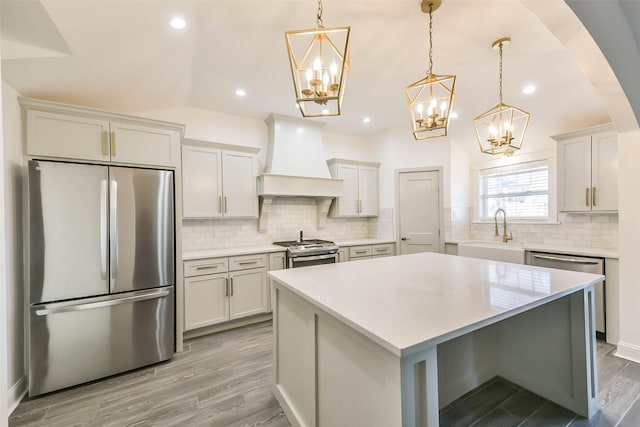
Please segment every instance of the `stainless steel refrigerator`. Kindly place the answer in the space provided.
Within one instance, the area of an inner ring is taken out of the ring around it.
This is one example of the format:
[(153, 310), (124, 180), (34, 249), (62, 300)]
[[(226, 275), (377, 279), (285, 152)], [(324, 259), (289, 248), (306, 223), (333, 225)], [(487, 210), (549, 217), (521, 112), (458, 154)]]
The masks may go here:
[(97, 379), (172, 358), (175, 346), (174, 305), (175, 266), (174, 181), (172, 171), (33, 160), (29, 164), (29, 299), (30, 303), (29, 334), (29, 394), (33, 396)]

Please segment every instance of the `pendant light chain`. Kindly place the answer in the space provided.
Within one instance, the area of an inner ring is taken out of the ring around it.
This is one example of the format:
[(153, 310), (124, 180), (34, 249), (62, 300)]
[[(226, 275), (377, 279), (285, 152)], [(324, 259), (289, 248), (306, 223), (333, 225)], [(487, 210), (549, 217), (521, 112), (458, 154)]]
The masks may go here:
[(317, 26), (318, 28), (322, 28), (323, 27), (322, 14), (323, 10), (321, 0), (318, 0), (318, 4), (317, 21)]
[(500, 43), (499, 46), (499, 104), (502, 105), (503, 103), (503, 49), (503, 43)]
[(432, 14), (433, 5), (432, 2), (429, 6), (429, 58), (428, 56), (429, 62), (428, 75), (431, 75), (432, 73), (433, 62), (432, 57), (432, 52), (433, 42), (432, 44), (433, 35)]

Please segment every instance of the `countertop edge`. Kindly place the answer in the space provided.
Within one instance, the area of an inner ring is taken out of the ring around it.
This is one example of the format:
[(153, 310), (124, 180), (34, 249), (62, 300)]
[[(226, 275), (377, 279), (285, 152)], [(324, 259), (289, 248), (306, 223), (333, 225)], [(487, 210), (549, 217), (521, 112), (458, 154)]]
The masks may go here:
[[(579, 256), (586, 256), (606, 258), (619, 259), (619, 254), (618, 250), (602, 248), (595, 248), (575, 247), (548, 245), (550, 244), (526, 243), (506, 243), (505, 245), (517, 246), (522, 248), (526, 251), (533, 251), (546, 252), (560, 254), (569, 254)], [(444, 244), (454, 244), (458, 245), (468, 243), (480, 243), (501, 244), (503, 243), (492, 241), (470, 240), (445, 240)]]
[[(195, 251), (184, 251), (182, 254), (182, 260), (185, 261), (208, 258), (235, 256), (263, 253), (284, 252), (286, 249), (280, 246), (274, 245), (262, 245), (260, 246), (254, 246), (214, 249), (207, 249)], [(339, 247), (344, 247), (392, 243), (396, 241), (392, 239), (364, 238), (366, 239), (335, 240)]]

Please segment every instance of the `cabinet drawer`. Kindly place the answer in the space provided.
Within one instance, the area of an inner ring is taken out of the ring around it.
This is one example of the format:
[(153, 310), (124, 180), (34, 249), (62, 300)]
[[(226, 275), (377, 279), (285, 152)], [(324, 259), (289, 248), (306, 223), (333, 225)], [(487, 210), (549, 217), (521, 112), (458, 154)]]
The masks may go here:
[(254, 268), (265, 267), (267, 263), (267, 254), (260, 254), (258, 255), (250, 255), (230, 257), (229, 260), (229, 271), (234, 271), (247, 269)]
[(205, 259), (184, 261), (184, 276), (188, 277), (204, 275), (208, 274), (223, 273), (228, 271), (228, 258), (209, 258)]
[(367, 257), (372, 255), (372, 247), (370, 246), (358, 246), (354, 247), (350, 247), (349, 250), (349, 258)]
[(392, 244), (384, 244), (380, 245), (376, 245), (372, 246), (372, 256), (388, 256), (395, 255), (394, 245)]

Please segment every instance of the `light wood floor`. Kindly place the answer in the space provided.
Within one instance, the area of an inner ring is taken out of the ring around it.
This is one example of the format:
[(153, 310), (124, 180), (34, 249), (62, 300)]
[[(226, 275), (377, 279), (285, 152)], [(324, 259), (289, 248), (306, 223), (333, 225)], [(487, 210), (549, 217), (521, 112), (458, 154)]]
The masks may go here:
[[(22, 402), (8, 420), (10, 426), (213, 426), (235, 427), (248, 426), (279, 427), (290, 426), (272, 393), (272, 329), (270, 321), (194, 339), (185, 342), (185, 352), (176, 355), (172, 361)], [(599, 342), (598, 353), (601, 412), (590, 422), (500, 378), (496, 378), (452, 403), (440, 412), (441, 426), (447, 426), (508, 426), (635, 427), (640, 426), (640, 366), (611, 355), (613, 347)]]

